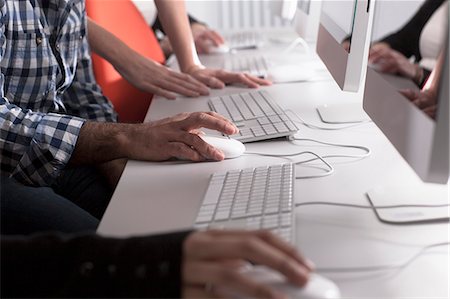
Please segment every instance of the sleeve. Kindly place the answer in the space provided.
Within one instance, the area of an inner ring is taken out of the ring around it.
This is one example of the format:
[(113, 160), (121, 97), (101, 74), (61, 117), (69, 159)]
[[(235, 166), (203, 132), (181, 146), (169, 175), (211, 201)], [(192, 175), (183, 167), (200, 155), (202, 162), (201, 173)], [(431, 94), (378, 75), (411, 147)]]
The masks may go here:
[(398, 51), (407, 57), (415, 56), (416, 60), (417, 61), (421, 60), (419, 41), (422, 30), (430, 18), (445, 0), (426, 0), (414, 16), (409, 20), (407, 24), (398, 31), (382, 39), (381, 42), (387, 42), (394, 50)]
[(76, 71), (74, 79), (70, 86), (65, 92), (63, 96), (64, 103), (69, 114), (78, 116), (85, 119), (101, 122), (117, 122), (117, 113), (115, 112), (112, 104), (107, 97), (104, 96), (100, 87), (97, 83), (93, 72), (92, 63), (88, 41), (87, 20), (85, 12), (83, 12), (82, 23), (83, 24), (80, 33), (80, 44), (78, 52), (78, 59)]
[(102, 297), (117, 298), (148, 297), (157, 298), (181, 298), (181, 282), (182, 250), (183, 242), (190, 232), (186, 231), (167, 234), (126, 239), (105, 238), (94, 235), (87, 235), (68, 238), (62, 235), (43, 235), (31, 237), (16, 237), (2, 236), (1, 245), (1, 274), (2, 296), (9, 297), (83, 297), (98, 298)]
[[(68, 162), (75, 147), (79, 133), (84, 121), (80, 118), (55, 114), (36, 113), (11, 104), (4, 94), (4, 87), (5, 79), (4, 74), (0, 72), (0, 165), (2, 173), (11, 174), (17, 180), (24, 184), (40, 186), (50, 185)], [(4, 19), (5, 15), (3, 4), (0, 25), (0, 62), (3, 58), (6, 40)]]

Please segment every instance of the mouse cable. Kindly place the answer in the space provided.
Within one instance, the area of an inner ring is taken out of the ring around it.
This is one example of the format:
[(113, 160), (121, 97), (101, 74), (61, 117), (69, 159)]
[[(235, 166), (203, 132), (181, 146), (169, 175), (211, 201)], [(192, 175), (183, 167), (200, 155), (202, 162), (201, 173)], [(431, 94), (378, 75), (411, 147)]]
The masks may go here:
[(392, 270), (400, 270), (405, 268), (414, 262), (418, 258), (429, 250), (438, 247), (449, 246), (450, 242), (441, 242), (443, 243), (438, 243), (427, 245), (419, 249), (420, 250), (408, 259), (404, 261), (399, 263), (382, 265), (372, 266), (345, 267), (319, 267), (314, 271), (321, 273), (341, 273), (364, 272), (374, 272)]
[(293, 120), (296, 124), (301, 124), (311, 129), (326, 130), (332, 131), (339, 130), (360, 126), (364, 124), (370, 123), (373, 121), (369, 120), (361, 121), (357, 123), (350, 125), (343, 126), (337, 127), (324, 127), (312, 124), (307, 122), (294, 111), (290, 109), (286, 110), (285, 111), (285, 112), (289, 112), (295, 116), (298, 120), (299, 121)]
[(359, 145), (354, 145), (342, 144), (327, 142), (309, 138), (298, 138), (290, 135), (289, 140), (292, 141), (306, 141), (335, 147), (348, 148), (356, 149), (361, 150), (366, 152), (365, 154), (359, 155), (326, 155), (321, 157), (326, 158), (333, 158), (337, 157), (352, 158), (365, 158), (370, 156), (371, 154), (371, 149), (367, 147)]
[(319, 155), (313, 152), (309, 151), (302, 151), (304, 152), (299, 152), (288, 154), (273, 154), (254, 152), (246, 152), (245, 155), (254, 155), (270, 157), (281, 157), (279, 158), (288, 157), (292, 157), (302, 155), (306, 155), (308, 154), (313, 156), (316, 157), (305, 161), (294, 162), (294, 165), (299, 165), (307, 163), (311, 161), (320, 160), (324, 164), (327, 166), (328, 170), (327, 172), (320, 174), (316, 175), (304, 176), (296, 176), (295, 179), (307, 179), (325, 177), (330, 175), (334, 173), (334, 168)]
[(307, 202), (297, 203), (296, 202), (295, 207), (307, 206), (316, 205), (325, 205), (343, 207), (351, 208), (368, 209), (385, 209), (406, 208), (431, 208), (450, 207), (450, 204), (411, 204), (391, 205), (379, 206), (352, 204), (344, 203), (326, 202), (320, 201), (316, 201), (314, 202)]

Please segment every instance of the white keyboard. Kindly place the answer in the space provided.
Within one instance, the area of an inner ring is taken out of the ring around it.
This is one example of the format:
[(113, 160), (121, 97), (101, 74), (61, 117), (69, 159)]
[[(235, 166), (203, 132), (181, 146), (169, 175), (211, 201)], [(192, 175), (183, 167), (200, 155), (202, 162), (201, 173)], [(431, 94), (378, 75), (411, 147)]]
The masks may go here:
[(288, 115), (274, 102), (266, 91), (255, 91), (250, 92), (211, 98), (209, 101), (210, 108), (214, 111), (233, 121), (240, 131), (237, 135), (233, 135), (232, 138), (244, 142), (250, 142), (264, 140), (293, 135), (298, 131), (298, 128)]
[(224, 69), (229, 70), (235, 72), (245, 72), (257, 77), (264, 78), (268, 77), (268, 63), (267, 59), (263, 56), (249, 56), (231, 55), (225, 62)]
[(231, 171), (213, 174), (195, 222), (195, 227), (199, 229), (213, 228), (220, 229), (266, 229), (271, 231), (290, 242), (294, 242), (293, 225), (293, 214), (294, 208), (293, 199), (294, 164), (290, 163)]
[(264, 42), (263, 34), (251, 31), (244, 31), (242, 32), (236, 32), (225, 36), (225, 40), (230, 49), (240, 50), (247, 49), (254, 49), (262, 46)]

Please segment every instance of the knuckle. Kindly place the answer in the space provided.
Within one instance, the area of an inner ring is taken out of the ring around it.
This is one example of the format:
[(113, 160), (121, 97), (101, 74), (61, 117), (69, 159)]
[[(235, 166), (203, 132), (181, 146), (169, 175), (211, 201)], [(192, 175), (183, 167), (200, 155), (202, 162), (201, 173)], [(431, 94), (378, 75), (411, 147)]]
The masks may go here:
[(245, 252), (249, 252), (247, 253), (252, 254), (256, 252), (258, 248), (259, 244), (259, 242), (255, 237), (251, 237), (243, 241), (242, 246), (242, 250)]
[(219, 280), (223, 282), (228, 282), (226, 283), (235, 282), (237, 279), (237, 274), (234, 270), (227, 268), (221, 268), (223, 269), (219, 270), (218, 277)]

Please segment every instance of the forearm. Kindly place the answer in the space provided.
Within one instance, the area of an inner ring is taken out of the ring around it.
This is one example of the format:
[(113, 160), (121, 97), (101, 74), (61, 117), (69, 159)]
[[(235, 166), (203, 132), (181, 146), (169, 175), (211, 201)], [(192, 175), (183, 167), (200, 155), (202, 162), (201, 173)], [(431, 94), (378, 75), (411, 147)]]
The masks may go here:
[(99, 164), (123, 158), (129, 158), (126, 149), (126, 144), (128, 140), (127, 136), (132, 130), (132, 125), (128, 124), (90, 122), (86, 122), (81, 128), (75, 148), (70, 160), (69, 163), (73, 165)]
[(91, 50), (112, 64), (117, 70), (124, 69), (128, 65), (132, 63), (134, 57), (139, 54), (129, 47), (117, 37), (90, 19), (88, 19), (89, 44), (91, 48)]
[(165, 31), (169, 38), (173, 49), (178, 60), (181, 70), (185, 71), (191, 68), (192, 66), (201, 64), (198, 58), (194, 44), (194, 42), (187, 15), (184, 1), (176, 0), (156, 0), (155, 3), (158, 9), (158, 15), (161, 22), (164, 27)]
[(1, 245), (1, 275), (2, 295), (6, 297), (109, 297), (127, 298), (134, 297), (143, 297), (147, 298), (160, 297), (180, 298), (181, 275), (182, 245), (189, 231), (176, 233), (126, 239), (105, 238), (95, 235), (70, 236), (59, 234), (52, 234), (22, 237), (14, 236), (2, 236)]

